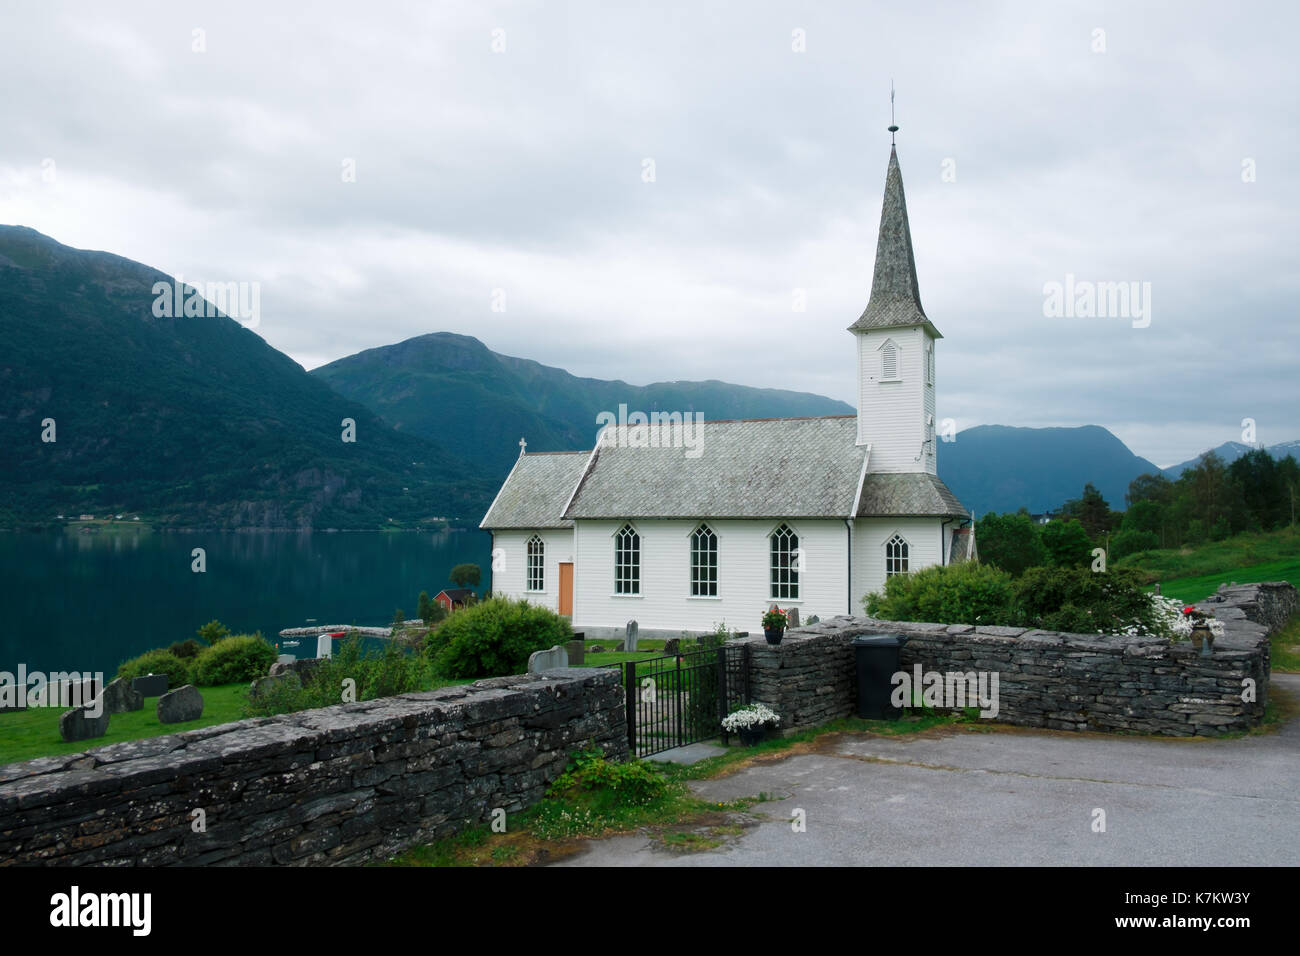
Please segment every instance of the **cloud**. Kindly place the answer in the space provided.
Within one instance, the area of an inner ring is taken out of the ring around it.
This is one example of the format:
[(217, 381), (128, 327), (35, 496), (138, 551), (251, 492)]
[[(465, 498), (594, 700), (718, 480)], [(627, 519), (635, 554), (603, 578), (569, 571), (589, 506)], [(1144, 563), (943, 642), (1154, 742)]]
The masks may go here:
[[(113, 12), (77, 4), (24, 5), (8, 11), (0, 51), (0, 84), (21, 93), (0, 101), (0, 221), (27, 224), (71, 245), (109, 250), (194, 279), (262, 282), (262, 336), (306, 366), (438, 329), (475, 335), (495, 350), (634, 384), (693, 377), (814, 391), (852, 402), (856, 367), (849, 326), (867, 302), (888, 149), (889, 79), (896, 81), (899, 147), (925, 308), (945, 336), (938, 354), (940, 411), (962, 424), (1107, 425), (1142, 455), (1167, 465), (1234, 436), (1247, 415), (1278, 441), (1298, 437), (1295, 316), (1296, 133), (1289, 123), (1295, 85), (1288, 37), (1300, 18), (1290, 5), (1264, 3), (1229, 19), (1212, 3), (1097, 10), (1018, 3), (875, 9), (856, 4), (670, 3), (630, 10), (594, 3), (363, 6), (315, 3), (310, 17), (250, 3), (141, 4)], [(1050, 319), (1043, 315), (1043, 284), (1069, 275), (1093, 281), (1151, 282), (1153, 322), (1140, 330), (1119, 319)], [(493, 289), (506, 290), (506, 312), (491, 310)], [(44, 159), (56, 161), (55, 183), (41, 177)], [(804, 30), (806, 52), (792, 51), (794, 29)]]

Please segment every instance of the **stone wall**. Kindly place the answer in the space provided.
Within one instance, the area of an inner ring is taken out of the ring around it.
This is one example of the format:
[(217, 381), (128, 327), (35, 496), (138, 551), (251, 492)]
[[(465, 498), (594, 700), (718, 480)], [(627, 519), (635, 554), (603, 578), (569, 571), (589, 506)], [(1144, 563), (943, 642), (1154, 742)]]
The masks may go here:
[[(0, 864), (351, 865), (381, 859), (490, 818), (494, 807), (513, 813), (539, 800), (574, 751), (598, 746), (614, 760), (628, 755), (624, 694), (616, 671), (570, 669), (483, 681), (477, 684), (244, 721), (0, 767)], [(197, 809), (204, 811), (206, 832), (193, 832)]]
[[(780, 646), (768, 646), (761, 636), (741, 639), (751, 647), (750, 696), (779, 712), (785, 730), (856, 714), (856, 685), (852, 639), (861, 634), (901, 633), (909, 636), (899, 663), (910, 674), (918, 664), (924, 672), (997, 672), (1000, 722), (1070, 730), (1126, 731), (1179, 736), (1242, 731), (1256, 724), (1264, 714), (1270, 669), (1268, 636), (1285, 622), (1298, 603), (1296, 588), (1284, 582), (1227, 588), (1202, 606), (1224, 623), (1225, 635), (1215, 642), (1213, 657), (1203, 659), (1186, 641), (1175, 644), (1160, 638), (1072, 634), (1016, 628), (894, 622), (844, 616), (788, 632)], [(1255, 701), (1242, 700), (1245, 680), (1254, 681)]]

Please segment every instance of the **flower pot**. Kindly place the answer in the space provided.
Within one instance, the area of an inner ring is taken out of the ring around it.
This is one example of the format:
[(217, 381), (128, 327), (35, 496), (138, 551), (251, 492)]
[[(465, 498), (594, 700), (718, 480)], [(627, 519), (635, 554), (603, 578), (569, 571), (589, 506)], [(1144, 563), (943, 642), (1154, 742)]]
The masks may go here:
[(767, 730), (766, 726), (758, 726), (750, 728), (743, 728), (737, 731), (743, 744), (747, 746), (753, 746), (759, 743), (765, 738)]
[(768, 645), (779, 645), (783, 637), (784, 628), (763, 628)]
[(1194, 649), (1199, 652), (1201, 656), (1206, 657), (1210, 656), (1212, 652), (1213, 635), (1208, 626), (1201, 624), (1197, 624), (1192, 627), (1191, 634), (1191, 639)]

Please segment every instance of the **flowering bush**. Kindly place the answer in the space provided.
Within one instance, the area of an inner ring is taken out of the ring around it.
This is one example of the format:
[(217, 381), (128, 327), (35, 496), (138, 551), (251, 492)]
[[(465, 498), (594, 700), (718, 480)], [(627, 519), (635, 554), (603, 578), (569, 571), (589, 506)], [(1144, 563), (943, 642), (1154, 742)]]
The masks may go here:
[(762, 703), (757, 703), (738, 708), (722, 720), (722, 727), (729, 732), (735, 732), (769, 726), (779, 725), (779, 715)]
[(783, 629), (787, 627), (788, 621), (787, 613), (778, 607), (774, 606), (762, 616), (762, 626), (766, 629)]
[(1223, 636), (1224, 630), (1222, 622), (1215, 620), (1210, 614), (1198, 610), (1175, 599), (1153, 594), (1149, 596), (1153, 607), (1154, 620), (1151, 626), (1145, 628), (1131, 627), (1121, 633), (1128, 635), (1149, 634), (1168, 637), (1174, 640), (1189, 639), (1194, 624), (1206, 624), (1216, 639)]

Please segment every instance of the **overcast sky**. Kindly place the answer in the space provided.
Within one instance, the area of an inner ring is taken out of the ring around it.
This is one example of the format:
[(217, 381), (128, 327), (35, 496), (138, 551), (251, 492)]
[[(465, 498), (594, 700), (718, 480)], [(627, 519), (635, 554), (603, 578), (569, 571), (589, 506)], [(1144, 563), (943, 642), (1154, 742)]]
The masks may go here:
[[(1300, 438), (1297, 128), (1296, 5), (1289, 3), (432, 3), (5, 3), (0, 25), (0, 222), (28, 225), (68, 245), (111, 251), (191, 280), (261, 283), (260, 336), (307, 367), (434, 330), (472, 334), (496, 351), (631, 384), (697, 378), (816, 392), (853, 403), (856, 371), (851, 325), (867, 300), (889, 148), (889, 81), (897, 86), (898, 143), (924, 307), (945, 338), (937, 351), (939, 415), (970, 425), (1102, 425), (1162, 467), (1241, 435), (1241, 419), (1254, 418), (1264, 444)], [(1149, 321), (1045, 316), (1044, 283), (1150, 282)]]

